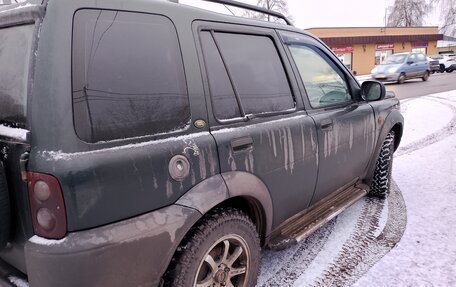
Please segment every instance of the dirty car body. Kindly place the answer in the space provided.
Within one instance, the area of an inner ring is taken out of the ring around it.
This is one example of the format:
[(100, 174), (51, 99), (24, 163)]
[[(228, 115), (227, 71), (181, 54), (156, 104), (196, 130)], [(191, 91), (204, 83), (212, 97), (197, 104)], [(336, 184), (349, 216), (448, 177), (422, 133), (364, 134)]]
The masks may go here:
[[(5, 245), (0, 247), (0, 271), (5, 282), (12, 276), (25, 278), (32, 286), (158, 286), (167, 283), (179, 266), (179, 246), (192, 240), (194, 229), (218, 214), (213, 210), (235, 210), (238, 217), (251, 223), (262, 247), (283, 247), (283, 230), (300, 220), (307, 222), (312, 214), (320, 222), (335, 214), (318, 214), (315, 210), (329, 202), (338, 203), (341, 211), (356, 199), (368, 193), (385, 138), (395, 131), (394, 150), (399, 145), (403, 124), (397, 99), (385, 96), (384, 86), (374, 80), (362, 86), (320, 40), (293, 27), (222, 15), (166, 1), (94, 1), (48, 0), (11, 5), (0, 10), (0, 40), (9, 48), (23, 46), (22, 55), (0, 54), (0, 65), (11, 65), (11, 69), (0, 73), (0, 101), (8, 108), (0, 109), (0, 174), (5, 180), (0, 186), (0, 200), (9, 210), (2, 224), (10, 226), (2, 235)], [(247, 286), (256, 270), (252, 268), (229, 275), (234, 286)], [(294, 240), (285, 242), (296, 242), (303, 238), (303, 231), (295, 228)], [(251, 244), (238, 235), (229, 244)], [(26, 60), (18, 66), (8, 61), (13, 56)], [(6, 85), (13, 78), (22, 80), (14, 87)], [(247, 253), (248, 262), (258, 260)]]

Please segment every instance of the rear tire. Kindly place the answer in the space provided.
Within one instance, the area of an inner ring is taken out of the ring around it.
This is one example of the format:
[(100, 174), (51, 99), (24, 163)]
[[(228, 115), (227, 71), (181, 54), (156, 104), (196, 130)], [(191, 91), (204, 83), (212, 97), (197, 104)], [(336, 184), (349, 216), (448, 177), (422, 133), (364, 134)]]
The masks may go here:
[(0, 250), (2, 250), (6, 245), (8, 241), (10, 233), (10, 203), (9, 196), (6, 179), (5, 171), (2, 163), (0, 160)]
[(370, 195), (383, 198), (388, 195), (391, 182), (392, 167), (393, 163), (394, 143), (395, 135), (394, 131), (390, 131), (386, 137), (382, 145), (379, 156), (377, 160), (373, 179), (370, 190)]
[(426, 71), (423, 76), (422, 79), (423, 81), (427, 81), (428, 80), (430, 75), (428, 71)]
[(205, 215), (199, 224), (193, 227), (178, 248), (164, 277), (165, 281), (164, 286), (182, 287), (195, 286), (223, 286), (248, 287), (256, 285), (260, 260), (260, 242), (256, 227), (248, 216), (239, 210), (232, 208), (218, 208)]

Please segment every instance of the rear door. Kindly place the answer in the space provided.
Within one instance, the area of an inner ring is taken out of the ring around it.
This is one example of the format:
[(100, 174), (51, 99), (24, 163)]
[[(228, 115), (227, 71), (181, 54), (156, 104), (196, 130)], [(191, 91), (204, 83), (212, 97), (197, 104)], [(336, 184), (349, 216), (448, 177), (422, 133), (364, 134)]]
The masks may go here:
[(430, 68), (429, 64), (425, 55), (421, 53), (417, 54), (417, 60), (419, 67), (418, 76), (424, 75), (425, 71), (429, 70)]
[(242, 27), (231, 25), (200, 23), (197, 28), (207, 80), (208, 102), (208, 109), (213, 116), (210, 123), (212, 134), (216, 141), (219, 155), (221, 172), (247, 173), (255, 176), (265, 183), (272, 197), (274, 212), (273, 227), (309, 205), (315, 185), (317, 173), (316, 142), (316, 132), (313, 121), (303, 110), (303, 104), (299, 96), (290, 68), (283, 61), (284, 52), (274, 31), (265, 29)]
[(419, 75), (420, 73), (421, 67), (420, 69), (420, 64), (418, 61), (417, 56), (415, 53), (411, 53), (413, 54), (410, 54), (405, 65), (407, 78), (415, 77)]
[(374, 114), (371, 106), (367, 102), (361, 101), (356, 93), (359, 87), (347, 73), (346, 70), (328, 49), (315, 40), (308, 36), (291, 33), (281, 33), (288, 48), (291, 57), (296, 65), (297, 72), (302, 80), (305, 104), (309, 114), (315, 120), (318, 137), (318, 150), (319, 168), (317, 185), (312, 203), (317, 202), (336, 190), (347, 187), (355, 183), (363, 174), (370, 158), (374, 146), (375, 136), (375, 129)]

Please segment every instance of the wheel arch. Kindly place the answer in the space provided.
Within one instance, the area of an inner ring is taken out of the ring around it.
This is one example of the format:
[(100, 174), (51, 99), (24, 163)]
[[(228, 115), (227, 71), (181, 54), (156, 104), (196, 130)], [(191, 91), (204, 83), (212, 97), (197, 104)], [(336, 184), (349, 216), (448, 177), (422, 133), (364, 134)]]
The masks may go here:
[(395, 135), (394, 150), (396, 151), (399, 146), (403, 132), (404, 119), (399, 110), (392, 110), (385, 119), (377, 140), (377, 142), (369, 164), (367, 172), (364, 181), (369, 187), (372, 181), (376, 163), (378, 157), (380, 153), (381, 147), (387, 135), (390, 131), (394, 131)]
[(265, 245), (272, 226), (272, 214), (273, 216), (272, 201), (269, 191), (264, 183), (255, 175), (245, 172), (232, 171), (216, 175), (198, 184), (180, 198), (175, 204), (192, 208), (200, 212), (202, 217), (215, 208), (222, 207), (231, 207), (239, 209), (246, 213), (251, 219), (256, 226), (261, 240), (261, 244)]

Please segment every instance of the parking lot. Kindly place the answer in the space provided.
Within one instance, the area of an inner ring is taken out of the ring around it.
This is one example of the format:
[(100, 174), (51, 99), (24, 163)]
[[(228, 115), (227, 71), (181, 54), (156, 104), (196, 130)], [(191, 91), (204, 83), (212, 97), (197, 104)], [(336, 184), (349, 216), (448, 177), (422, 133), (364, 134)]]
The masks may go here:
[(436, 73), (430, 76), (429, 80), (426, 82), (424, 82), (420, 79), (415, 79), (406, 81), (405, 83), (401, 85), (394, 83), (386, 83), (386, 89), (390, 91), (394, 91), (399, 99), (404, 99), (414, 97), (418, 97), (427, 95), (435, 93), (445, 92), (447, 91), (456, 90), (456, 71), (452, 73)]

